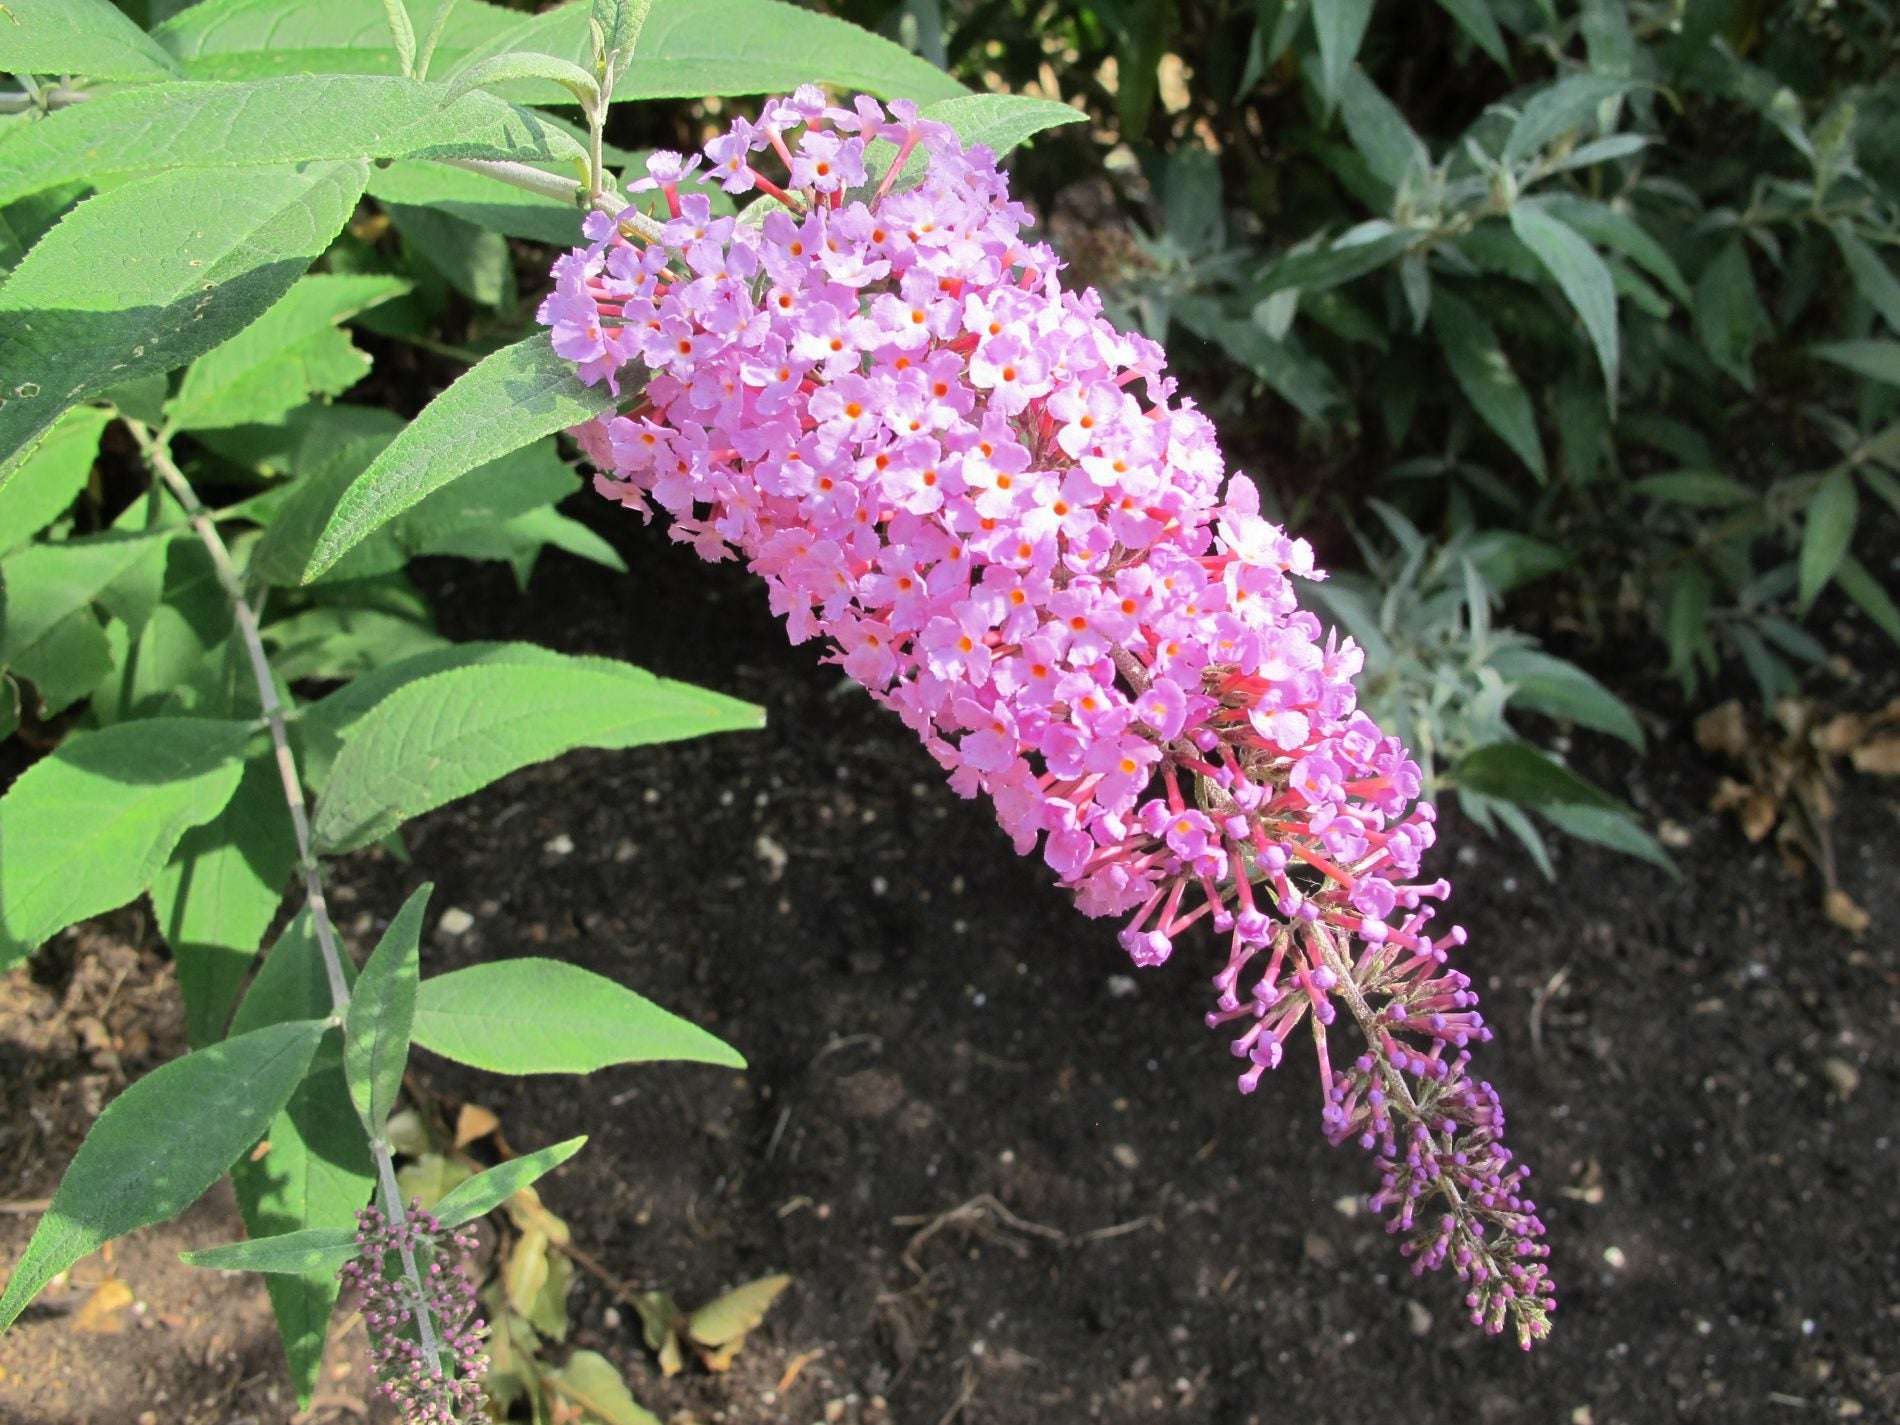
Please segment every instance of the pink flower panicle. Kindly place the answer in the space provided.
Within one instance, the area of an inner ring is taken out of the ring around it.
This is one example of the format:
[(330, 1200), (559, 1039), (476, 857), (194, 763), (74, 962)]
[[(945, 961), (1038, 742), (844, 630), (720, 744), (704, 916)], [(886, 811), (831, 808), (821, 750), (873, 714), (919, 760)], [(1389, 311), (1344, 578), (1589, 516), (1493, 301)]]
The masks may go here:
[[(490, 1362), (482, 1346), (487, 1332), (476, 1311), (475, 1284), (458, 1260), (476, 1249), (476, 1238), (467, 1228), (449, 1233), (413, 1200), (401, 1219), (393, 1222), (373, 1205), (358, 1212), (357, 1255), (339, 1271), (342, 1284), (358, 1295), (370, 1342), (372, 1366), (380, 1393), (399, 1410), (405, 1425), (449, 1425), (486, 1419), (482, 1382)], [(437, 1360), (427, 1361), (418, 1320), (418, 1307), (427, 1311), (441, 1350)], [(421, 1290), (408, 1278), (404, 1253), (418, 1266)]]
[[(993, 156), (903, 103), (833, 107), (810, 85), (706, 145), (707, 175), (733, 194), (758, 189), (769, 198), (762, 221), (713, 216), (707, 194), (680, 189), (690, 164), (658, 154), (650, 172), (670, 215), (654, 244), (602, 213), (587, 219), (588, 244), (559, 258), (541, 314), (558, 352), (617, 393), (623, 368), (645, 380), (623, 409), (576, 429), (602, 494), (647, 517), (656, 504), (703, 558), (745, 557), (795, 641), (811, 639), (918, 734), (961, 795), (987, 794), (1019, 853), (1039, 851), (1086, 915), (1123, 917), (1121, 943), (1139, 966), (1160, 965), (1187, 929), (1204, 922), (1227, 942), (1209, 1026), (1226, 1026), (1250, 1092), (1302, 1023), (1311, 1026), (1330, 1140), (1357, 1142), (1379, 1161), (1374, 1198), (1419, 1272), (1447, 1264), (1467, 1283), (1472, 1320), (1528, 1344), (1546, 1333), (1553, 1303), (1541, 1222), (1508, 1149), (1495, 1093), (1468, 1077), (1466, 1046), (1489, 1038), (1468, 979), (1445, 964), (1464, 932), (1431, 928), (1448, 884), (1419, 878), (1435, 830), (1415, 762), (1355, 704), (1362, 652), (1296, 605), (1293, 578), (1320, 578), (1310, 547), (1262, 518), (1254, 485), (1228, 477), (1210, 424), (1165, 376), (1163, 349), (1104, 320), (1096, 293), (1064, 291), (1053, 251), (1022, 236), (1030, 214), (1012, 200)], [(1329, 1039), (1343, 1007), (1366, 1050), (1335, 1069)]]

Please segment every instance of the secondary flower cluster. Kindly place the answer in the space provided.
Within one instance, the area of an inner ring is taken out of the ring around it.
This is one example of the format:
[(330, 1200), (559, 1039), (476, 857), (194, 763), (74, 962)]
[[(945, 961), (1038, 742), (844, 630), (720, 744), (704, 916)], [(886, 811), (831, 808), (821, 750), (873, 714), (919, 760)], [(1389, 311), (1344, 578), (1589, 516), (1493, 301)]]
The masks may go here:
[[(1431, 928), (1447, 883), (1419, 878), (1435, 830), (1416, 764), (1355, 705), (1361, 651), (1297, 607), (1293, 579), (1318, 577), (1310, 547), (1261, 518), (1255, 486), (1227, 474), (1211, 426), (1165, 375), (1162, 349), (1107, 322), (1095, 293), (1064, 291), (1053, 252), (1031, 241), (992, 154), (900, 104), (835, 107), (809, 86), (707, 144), (708, 175), (729, 193), (762, 192), (745, 217), (714, 216), (707, 193), (683, 188), (701, 160), (660, 153), (636, 189), (659, 189), (669, 214), (659, 241), (643, 241), (632, 218), (589, 217), (586, 246), (560, 258), (540, 317), (587, 382), (633, 386), (623, 410), (577, 429), (603, 494), (644, 515), (657, 505), (704, 558), (745, 557), (795, 641), (812, 639), (917, 733), (963, 795), (987, 794), (1019, 853), (1039, 852), (1087, 915), (1123, 917), (1120, 941), (1139, 966), (1159, 965), (1197, 922), (1226, 939), (1209, 1026), (1227, 1026), (1249, 1092), (1306, 1023), (1316, 1049), (1328, 1138), (1372, 1151), (1382, 1176), (1375, 1199), (1419, 1271), (1449, 1263), (1467, 1284), (1471, 1319), (1494, 1333), (1511, 1320), (1523, 1345), (1546, 1333), (1553, 1302), (1536, 1208), (1503, 1138), (1497, 1095), (1468, 1076), (1466, 1046), (1489, 1038), (1467, 978), (1445, 964), (1464, 932)], [(1336, 1066), (1328, 1036), (1343, 1008), (1365, 1050)]]
[[(358, 1211), (357, 1255), (340, 1270), (341, 1283), (357, 1293), (369, 1338), (373, 1371), (381, 1394), (398, 1408), (406, 1425), (451, 1425), (486, 1418), (482, 1384), (489, 1362), (483, 1348), (485, 1326), (476, 1314), (474, 1282), (450, 1254), (467, 1255), (477, 1244), (469, 1230), (447, 1233), (436, 1219), (412, 1202), (401, 1219), (393, 1221), (373, 1206)], [(426, 1311), (429, 1333), (439, 1349), (431, 1362), (418, 1313)], [(407, 1261), (415, 1262), (421, 1291), (407, 1273)]]

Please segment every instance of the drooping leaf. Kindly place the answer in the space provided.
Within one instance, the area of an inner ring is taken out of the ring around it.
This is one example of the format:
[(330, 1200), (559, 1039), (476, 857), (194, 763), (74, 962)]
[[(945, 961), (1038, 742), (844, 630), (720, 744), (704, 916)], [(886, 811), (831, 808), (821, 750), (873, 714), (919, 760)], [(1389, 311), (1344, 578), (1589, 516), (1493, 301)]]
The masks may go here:
[(1345, 74), (1356, 58), (1371, 18), (1373, 0), (1312, 0), (1312, 11), (1321, 62), (1322, 94), (1328, 109), (1337, 103)]
[(1837, 585), (1862, 611), (1896, 643), (1900, 643), (1900, 606), (1859, 560), (1850, 554), (1845, 554), (1833, 574)]
[(157, 929), (172, 952), (186, 1008), (187, 1036), (194, 1046), (217, 1039), (236, 1001), (245, 975), (280, 904), (296, 858), (294, 837), (274, 754), (263, 754), (247, 761), (234, 794), (217, 816), (185, 833), (150, 889)]
[[(232, 336), (280, 298), (347, 220), (365, 183), (366, 164), (353, 160), (282, 167), (162, 172), (124, 182), (84, 202), (37, 245), (0, 286), (0, 370), (6, 373), (0, 406), (0, 476), (69, 406), (129, 380), (183, 364)], [(71, 114), (170, 86), (146, 86), (60, 110), (34, 131)], [(28, 133), (0, 147), (0, 170), (19, 145)], [(167, 127), (183, 118), (166, 114), (153, 127)]]
[(1577, 804), (1617, 810), (1622, 806), (1613, 797), (1525, 742), (1499, 742), (1469, 752), (1456, 763), (1451, 773), (1454, 783), (1491, 797), (1536, 806)]
[(547, 119), (481, 91), (444, 103), (445, 87), (402, 78), (367, 75), (296, 74), (241, 82), (178, 82), (129, 87), (60, 109), (0, 145), (0, 203), (70, 178), (100, 179), (133, 174), (155, 175), (178, 169), (227, 169), (239, 165), (269, 165), (390, 158), (496, 158), (563, 165), (585, 155), (580, 142)]
[(179, 69), (172, 57), (107, 0), (9, 0), (0, 13), (0, 72), (49, 76), (83, 76), (96, 80), (146, 80), (175, 78)]
[(248, 723), (195, 718), (167, 718), (136, 721), (68, 736), (55, 751), (24, 771), (0, 799), (0, 970), (12, 965), (65, 926), (128, 902), (150, 885), (187, 829), (216, 817), (235, 789), (242, 771), (237, 755), (253, 733)]
[(450, 481), (533, 441), (591, 418), (615, 404), (607, 388), (582, 385), (572, 365), (555, 355), (546, 332), (540, 332), (491, 355), (464, 374), (423, 410), (344, 494), (331, 513), (303, 574), (306, 581), (321, 574), (361, 540)]
[(1534, 199), (1521, 199), (1510, 209), (1511, 230), (1538, 258), (1553, 277), (1582, 322), (1594, 348), (1604, 376), (1607, 397), (1614, 410), (1618, 393), (1619, 351), (1615, 286), (1606, 264), (1586, 240), (1564, 223), (1551, 215)]
[(1836, 224), (1831, 230), (1856, 286), (1862, 296), (1879, 315), (1892, 333), (1900, 334), (1900, 282), (1882, 256), (1858, 237), (1845, 224)]
[(436, 674), (395, 689), (351, 729), (318, 802), (314, 829), (320, 846), (336, 851), (366, 844), (411, 818), (469, 793), (510, 772), (580, 746), (619, 748), (762, 725), (762, 713), (747, 704), (601, 659), (568, 659), (547, 666), (479, 665)]
[(336, 325), (346, 318), (407, 291), (409, 283), (391, 276), (314, 274), (300, 278), (280, 300), (233, 337), (191, 364), (168, 408), (169, 422), (180, 430), (275, 422), (312, 396), (338, 396), (368, 372), (371, 363)]
[(1290, 254), (1273, 263), (1250, 294), (1262, 299), (1282, 290), (1297, 290), (1308, 293), (1325, 291), (1389, 264), (1418, 240), (1418, 234), (1405, 230), (1392, 230), (1390, 224), (1379, 224), (1380, 231), (1352, 232), (1312, 250)]
[(588, 1141), (584, 1134), (530, 1154), (509, 1160), (460, 1182), (433, 1205), (432, 1212), (445, 1229), (452, 1229), (487, 1214), (573, 1156)]
[(426, 883), (409, 896), (380, 939), (357, 980), (346, 1016), (343, 1067), (351, 1099), (371, 1136), (380, 1137), (400, 1090), (415, 1018), (419, 972), (419, 943), (425, 908), (432, 886)]
[(1570, 835), (1646, 861), (1680, 878), (1673, 862), (1658, 842), (1638, 824), (1633, 814), (1628, 811), (1571, 803), (1556, 803), (1538, 806), (1539, 814)]
[(1463, 299), (1441, 290), (1434, 299), (1431, 322), (1448, 359), (1455, 380), (1481, 418), (1519, 457), (1541, 482), (1548, 476), (1532, 403), (1489, 323)]
[(1631, 216), (1610, 205), (1571, 194), (1540, 194), (1538, 202), (1547, 212), (1594, 243), (1625, 256), (1663, 284), (1676, 299), (1686, 305), (1694, 299), (1681, 270), (1665, 248)]
[(1620, 738), (1640, 750), (1645, 746), (1642, 728), (1626, 704), (1588, 673), (1570, 663), (1533, 649), (1515, 648), (1499, 651), (1490, 664), (1514, 688), (1510, 704), (1568, 720)]
[(617, 1063), (676, 1060), (745, 1068), (744, 1058), (716, 1037), (607, 978), (562, 961), (529, 957), (473, 966), (422, 981), (414, 1032), (417, 1045), (456, 1061), (502, 1074), (585, 1073)]
[(181, 1253), (183, 1262), (199, 1268), (303, 1276), (323, 1271), (332, 1274), (358, 1254), (355, 1229), (346, 1227), (304, 1229)]
[(10, 478), (0, 485), (0, 555), (26, 542), (69, 509), (88, 480), (97, 452), (101, 434), (111, 415), (106, 410), (81, 405), (66, 412)]
[(1850, 546), (1858, 516), (1858, 496), (1851, 473), (1843, 467), (1824, 477), (1805, 510), (1798, 564), (1798, 599), (1803, 610), (1808, 607), (1833, 575)]
[(1438, 0), (1439, 4), (1485, 53), (1502, 66), (1508, 62), (1502, 35), (1492, 12), (1490, 0)]
[(1835, 364), (1875, 380), (1900, 386), (1900, 341), (1876, 340), (1858, 340), (1822, 344), (1813, 348), (1814, 353)]
[(270, 1027), (199, 1050), (161, 1066), (119, 1095), (94, 1122), (0, 1296), (0, 1330), (11, 1324), (51, 1278), (113, 1238), (181, 1213), (258, 1140), (303, 1076), (326, 1026), (320, 1021), (298, 1021)]
[[(334, 1035), (323, 1040), (306, 1076), (268, 1128), (266, 1151), (236, 1163), (231, 1175), (247, 1233), (255, 1240), (308, 1230), (352, 1230), (356, 1213), (370, 1197), (375, 1172), (366, 1137), (351, 1103), (342, 1070), (340, 1039)], [(234, 1035), (263, 1025), (331, 1015), (334, 998), (307, 909), (292, 921), (268, 952), (232, 1023)], [(272, 1273), (266, 1281), (294, 1389), (305, 1408), (314, 1391), (338, 1286), (334, 1269), (316, 1269), (297, 1277)], [(354, 971), (346, 955), (338, 958), (347, 987)]]

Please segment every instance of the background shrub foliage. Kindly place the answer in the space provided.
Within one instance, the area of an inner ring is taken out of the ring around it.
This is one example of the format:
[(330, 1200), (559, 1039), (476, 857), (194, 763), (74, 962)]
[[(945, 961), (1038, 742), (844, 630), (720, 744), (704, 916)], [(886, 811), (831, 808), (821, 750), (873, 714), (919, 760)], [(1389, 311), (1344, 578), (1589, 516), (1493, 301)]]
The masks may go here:
[[(730, 100), (816, 81), (907, 99), (1000, 150), (1047, 131), (1016, 167), (1080, 274), (1169, 350), (1284, 515), (1356, 540), (1365, 566), (1312, 592), (1369, 650), (1366, 697), (1479, 823), (1512, 831), (1542, 859), (1548, 827), (1662, 860), (1629, 809), (1535, 744), (1527, 712), (1642, 745), (1644, 728), (1622, 698), (1506, 621), (1524, 607), (1630, 669), (1664, 664), (1687, 696), (1734, 664), (1773, 697), (1828, 651), (1817, 605), (1900, 632), (1886, 577), (1900, 490), (1900, 23), (1891, 4), (1573, 0), (1096, 0), (837, 0), (831, 16), (766, 0), (659, 0), (636, 39), (641, 4), (582, 0), (545, 11), (486, 0), (4, 0), (0, 18), (0, 470), (0, 728), (23, 772), (0, 801), (0, 970), (76, 921), (146, 894), (177, 964), (194, 1052), (140, 1081), (100, 1119), (0, 1300), (0, 1324), (78, 1255), (185, 1205), (263, 1136), (270, 1151), (235, 1166), (251, 1242), (205, 1262), (267, 1269), (295, 1380), (308, 1392), (353, 1214), (375, 1188), (394, 1202), (390, 1103), (411, 1043), (504, 1072), (580, 1071), (629, 1057), (738, 1062), (732, 1050), (622, 989), (588, 986), (598, 1018), (583, 1025), (520, 985), (555, 982), (520, 962), (462, 971), (453, 985), (420, 978), (418, 891), (354, 978), (321, 910), (322, 858), (399, 837), (403, 821), (571, 746), (618, 746), (757, 725), (757, 710), (608, 661), (442, 639), (406, 566), (418, 554), (505, 561), (525, 586), (547, 547), (618, 568), (613, 549), (557, 504), (581, 488), (555, 433), (602, 408), (531, 326), (551, 250), (577, 242), (581, 209), (649, 146), (693, 147)], [(575, 1145), (457, 1188), (467, 1217), (497, 1206)], [(509, 1006), (472, 1054), (448, 1007), (458, 995)], [(532, 1300), (500, 1338), (534, 1344)]]

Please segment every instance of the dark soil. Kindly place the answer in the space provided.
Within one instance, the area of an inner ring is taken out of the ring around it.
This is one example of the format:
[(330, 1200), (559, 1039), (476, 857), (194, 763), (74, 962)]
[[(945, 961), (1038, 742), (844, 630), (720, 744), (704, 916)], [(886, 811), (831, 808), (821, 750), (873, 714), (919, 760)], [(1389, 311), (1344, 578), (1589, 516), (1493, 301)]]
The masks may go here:
[[(796, 1278), (728, 1374), (659, 1378), (633, 1317), (594, 1275), (576, 1276), (573, 1342), (611, 1355), (653, 1410), (698, 1421), (1050, 1425), (1089, 1420), (1274, 1425), (1281, 1421), (1552, 1422), (1565, 1425), (1900, 1418), (1900, 1206), (1896, 1197), (1900, 887), (1891, 783), (1849, 782), (1835, 830), (1844, 885), (1874, 919), (1860, 942), (1826, 924), (1813, 886), (1704, 809), (1720, 770), (1675, 728), (1639, 767), (1580, 744), (1586, 768), (1680, 831), (1682, 879), (1575, 843), (1560, 844), (1554, 885), (1519, 852), (1447, 816), (1439, 851), (1496, 1039), (1483, 1065), (1511, 1107), (1514, 1146), (1537, 1166), (1563, 1302), (1553, 1339), (1528, 1357), (1461, 1324), (1453, 1282), (1415, 1279), (1357, 1200), (1371, 1182), (1363, 1154), (1324, 1145), (1311, 1066), (1297, 1059), (1244, 1100), (1221, 1042), (1200, 1026), (1212, 958), (1131, 976), (1108, 924), (1082, 920), (1036, 862), (1013, 858), (984, 806), (959, 801), (902, 726), (782, 637), (741, 570), (705, 567), (656, 532), (590, 513), (635, 569), (625, 579), (551, 555), (522, 599), (503, 572), (446, 562), (421, 571), (447, 633), (611, 654), (763, 704), (765, 732), (624, 753), (581, 753), (514, 777), (409, 829), (410, 865), (376, 852), (338, 874), (342, 921), (360, 945), (422, 879), (437, 883), (430, 913), (465, 912), (425, 945), (426, 972), (519, 953), (558, 956), (607, 974), (720, 1033), (749, 1057), (747, 1074), (673, 1064), (566, 1079), (497, 1080), (419, 1055), (424, 1086), (495, 1110), (518, 1151), (588, 1132), (587, 1150), (541, 1187), (582, 1248), (613, 1276), (693, 1302), (770, 1271)], [(202, 1336), (132, 1330), (87, 1366), (90, 1406), (59, 1405), (31, 1382), (74, 1368), (62, 1316), (43, 1312), (0, 1345), (0, 1421), (281, 1420), (261, 1292), (156, 1264), (151, 1289), (179, 1293), (184, 1314), (236, 1302), (249, 1325), (227, 1414), (190, 1414), (145, 1392), (140, 1374), (204, 1381)], [(0, 1021), (10, 1139), (35, 1155), (0, 1192), (48, 1192), (61, 1160), (18, 1130), (58, 1088), (8, 1021)], [(32, 1219), (0, 1216), (0, 1253), (16, 1254)], [(130, 913), (111, 922), (121, 940), (144, 935)]]

